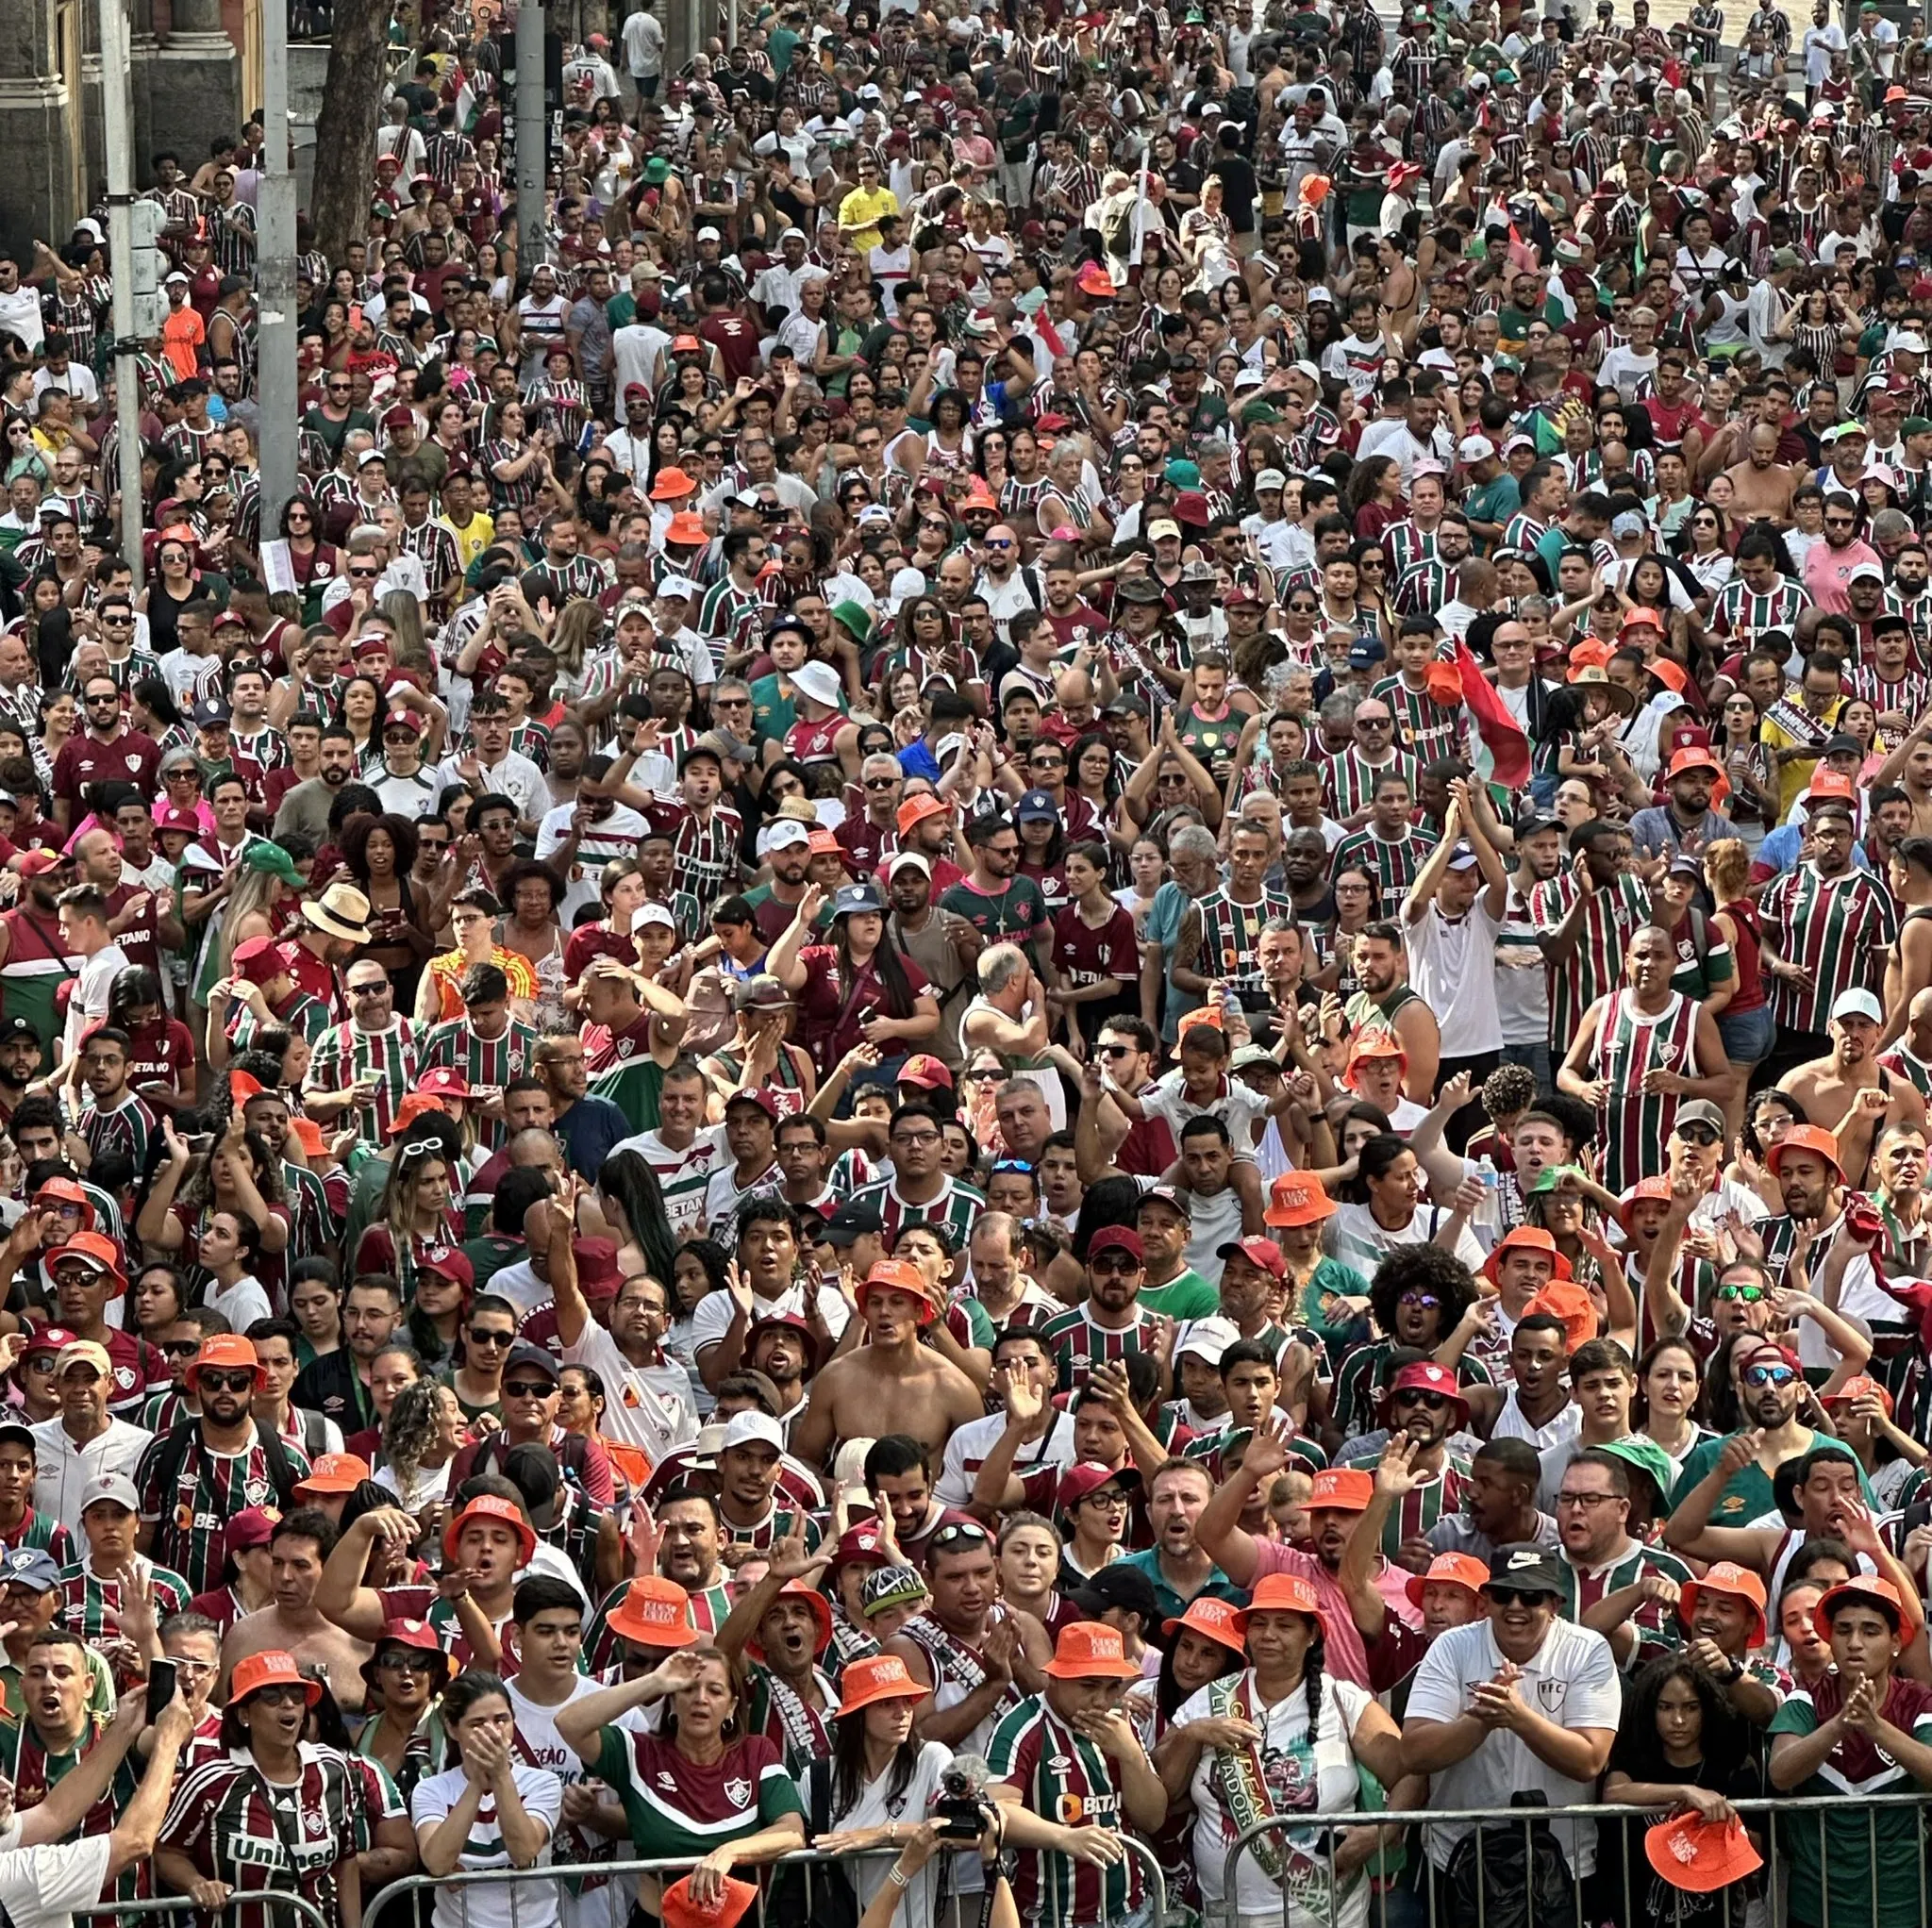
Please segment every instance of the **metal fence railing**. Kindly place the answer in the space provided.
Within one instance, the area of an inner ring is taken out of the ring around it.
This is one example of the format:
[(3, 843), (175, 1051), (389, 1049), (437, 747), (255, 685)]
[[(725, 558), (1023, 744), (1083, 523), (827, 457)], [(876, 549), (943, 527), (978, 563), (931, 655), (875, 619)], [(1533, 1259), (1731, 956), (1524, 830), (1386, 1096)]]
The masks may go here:
[[(1259, 1928), (1277, 1920), (1288, 1928), (1919, 1928), (1932, 1922), (1928, 1895), (1928, 1794), (1755, 1799), (1731, 1801), (1764, 1863), (1757, 1872), (1711, 1893), (1690, 1893), (1657, 1875), (1645, 1854), (1644, 1831), (1674, 1810), (1599, 1803), (1576, 1806), (1347, 1812), (1271, 1819), (1249, 1827), (1229, 1848), (1220, 1870), (1221, 1896), (1203, 1909), (1213, 1928)], [(1266, 1910), (1241, 1907), (1241, 1868), (1258, 1841), (1277, 1836), (1286, 1843), (1286, 1867), (1266, 1876), (1282, 1896)], [(1337, 1855), (1345, 1832), (1373, 1826), (1385, 1837), (1360, 1876), (1338, 1877)], [(1560, 1884), (1537, 1884), (1533, 1871), (1553, 1867), (1537, 1830), (1549, 1830), (1565, 1869)], [(1467, 1832), (1474, 1840), (1455, 1882), (1447, 1878), (1453, 1847)], [(1575, 1875), (1578, 1843), (1590, 1846), (1591, 1874)]]
[[(507, 1891), (510, 1928), (520, 1928), (519, 1893), (537, 1885), (591, 1876), (625, 1882), (626, 1897), (635, 1890), (638, 1875), (658, 1874), (669, 1882), (691, 1870), (693, 1857), (624, 1860), (526, 1869), (463, 1871), (439, 1877), (421, 1873), (393, 1882), (364, 1901), (363, 1928), (405, 1928), (418, 1917), (419, 1897), (456, 1892), (459, 1928), (472, 1928), (464, 1890), (478, 1886)], [(814, 1884), (827, 1867), (855, 1860), (897, 1858), (896, 1846), (829, 1855), (809, 1847), (757, 1867), (749, 1864), (733, 1871), (745, 1881), (788, 1870), (802, 1871), (806, 1889), (801, 1913), (771, 1906), (771, 1886), (768, 1880), (756, 1918), (766, 1928), (800, 1928), (816, 1916)], [(1148, 1928), (1168, 1928), (1166, 1884), (1154, 1850), (1137, 1837), (1124, 1833), (1120, 1837), (1131, 1856), (1142, 1865), (1149, 1899)], [(501, 1923), (503, 1911), (499, 1905), (489, 1912), (491, 1923)], [(977, 1919), (977, 1896), (970, 1913)]]
[(230, 1920), (235, 1910), (244, 1907), (261, 1907), (270, 1917), (280, 1915), (286, 1919), (277, 1928), (341, 1928), (341, 1923), (328, 1920), (317, 1904), (298, 1893), (271, 1889), (258, 1892), (237, 1892), (220, 1911), (195, 1911), (184, 1896), (173, 1895), (101, 1903), (71, 1910), (75, 1920), (92, 1924), (97, 1920), (126, 1920), (146, 1921), (161, 1916), (178, 1922), (192, 1912), (212, 1912), (218, 1920)]

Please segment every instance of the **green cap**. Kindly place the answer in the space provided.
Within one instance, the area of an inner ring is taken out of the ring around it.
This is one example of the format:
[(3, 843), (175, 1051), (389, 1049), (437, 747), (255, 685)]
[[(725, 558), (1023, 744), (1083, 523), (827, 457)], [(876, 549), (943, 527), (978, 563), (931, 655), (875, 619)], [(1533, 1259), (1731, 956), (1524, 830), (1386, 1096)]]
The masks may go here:
[(1554, 1192), (1564, 1179), (1571, 1177), (1582, 1182), (1587, 1175), (1580, 1167), (1573, 1165), (1545, 1166), (1529, 1188), (1527, 1195), (1534, 1196)]
[(244, 853), (243, 863), (256, 873), (272, 874), (285, 884), (300, 887), (302, 881), (291, 857), (281, 846), (263, 839), (250, 845)]
[(873, 619), (863, 606), (853, 600), (845, 600), (835, 606), (831, 612), (833, 619), (845, 626), (855, 639), (862, 643), (870, 640), (873, 633)]
[(1918, 415), (1907, 417), (1901, 425), (1901, 435), (1908, 438), (1913, 435), (1932, 433), (1932, 419)]
[(1166, 482), (1174, 489), (1185, 491), (1199, 490), (1201, 482), (1201, 473), (1197, 464), (1185, 458), (1175, 457), (1166, 462), (1164, 474)]
[(1616, 1457), (1649, 1476), (1662, 1500), (1668, 1502), (1675, 1477), (1672, 1463), (1661, 1448), (1652, 1439), (1640, 1436), (1632, 1436), (1593, 1449)]
[(1523, 363), (1516, 356), (1505, 353), (1495, 356), (1493, 364), (1496, 370), (1507, 370), (1513, 373), (1521, 373)]

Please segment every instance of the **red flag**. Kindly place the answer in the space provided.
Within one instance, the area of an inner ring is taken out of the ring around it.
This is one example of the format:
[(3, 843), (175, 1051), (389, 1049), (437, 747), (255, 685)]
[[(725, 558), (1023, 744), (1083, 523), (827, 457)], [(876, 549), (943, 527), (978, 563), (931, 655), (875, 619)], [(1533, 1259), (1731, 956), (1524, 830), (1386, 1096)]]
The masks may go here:
[(1531, 763), (1528, 740), (1466, 645), (1457, 639), (1453, 659), (1461, 678), (1463, 700), (1474, 715), (1479, 734), (1492, 759), (1491, 780), (1512, 790), (1526, 787), (1531, 777)]

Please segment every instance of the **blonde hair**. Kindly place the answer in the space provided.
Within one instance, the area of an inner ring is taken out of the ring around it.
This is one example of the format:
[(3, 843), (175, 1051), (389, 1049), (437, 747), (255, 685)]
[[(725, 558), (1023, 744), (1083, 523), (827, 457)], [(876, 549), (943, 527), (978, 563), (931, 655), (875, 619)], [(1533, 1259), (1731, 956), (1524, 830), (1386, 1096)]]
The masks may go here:
[(1724, 903), (1733, 900), (1742, 893), (1749, 880), (1752, 860), (1750, 852), (1742, 841), (1736, 838), (1723, 838), (1710, 842), (1704, 854), (1704, 870), (1713, 894)]

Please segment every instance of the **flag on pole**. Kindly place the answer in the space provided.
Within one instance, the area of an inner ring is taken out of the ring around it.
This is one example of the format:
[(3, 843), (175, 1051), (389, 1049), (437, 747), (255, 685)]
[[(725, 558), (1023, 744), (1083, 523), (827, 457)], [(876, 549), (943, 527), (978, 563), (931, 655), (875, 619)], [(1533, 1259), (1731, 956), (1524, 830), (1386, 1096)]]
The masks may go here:
[(1471, 758), (1476, 779), (1513, 790), (1524, 788), (1530, 780), (1531, 765), (1528, 739), (1464, 642), (1457, 640), (1453, 660), (1461, 679), (1463, 701), (1474, 719), (1478, 737)]

